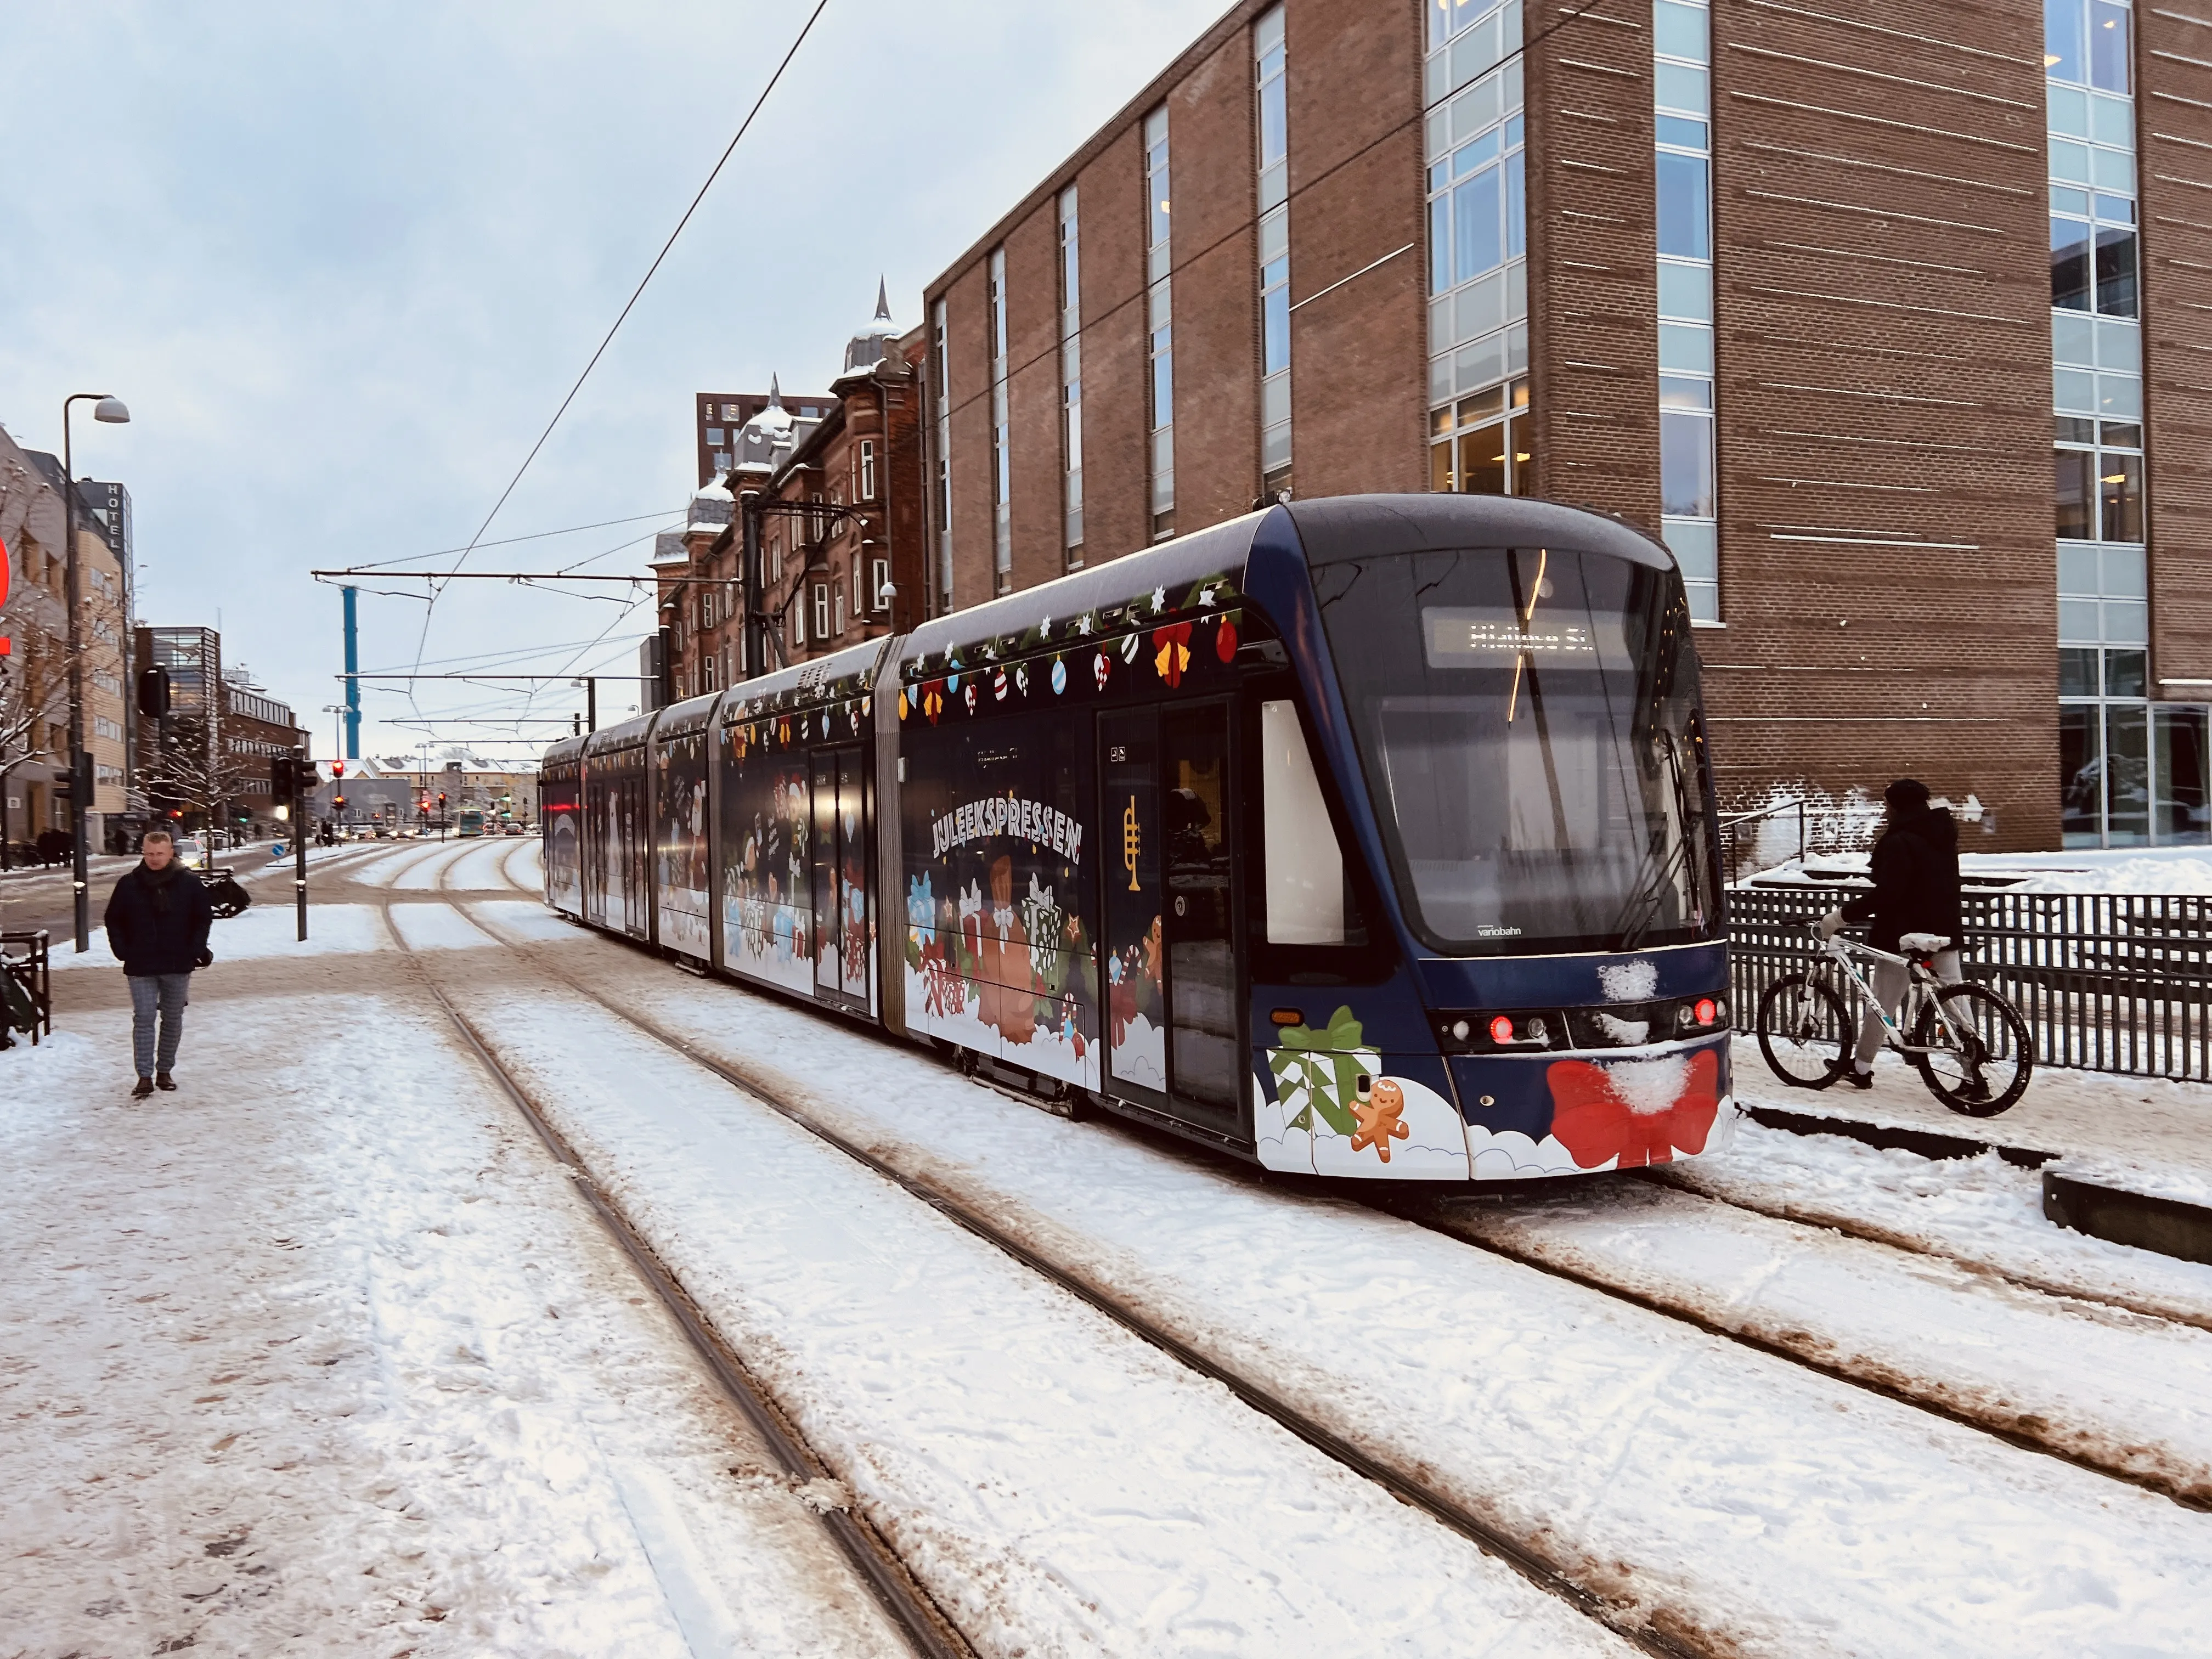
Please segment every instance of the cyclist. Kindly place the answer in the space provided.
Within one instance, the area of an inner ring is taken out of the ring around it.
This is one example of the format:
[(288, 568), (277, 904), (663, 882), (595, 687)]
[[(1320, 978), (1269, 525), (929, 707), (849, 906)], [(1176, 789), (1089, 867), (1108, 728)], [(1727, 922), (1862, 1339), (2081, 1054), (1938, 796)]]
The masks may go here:
[[(1948, 810), (1931, 807), (1929, 789), (1917, 780), (1905, 778), (1891, 782), (1884, 791), (1887, 824), (1871, 855), (1872, 892), (1856, 896), (1822, 918), (1818, 927), (1823, 938), (1832, 938), (1849, 922), (1870, 922), (1867, 942), (1873, 949), (1899, 955), (1904, 934), (1932, 935), (1950, 942), (1931, 958), (1936, 976), (1945, 985), (1960, 981), (1963, 975), (1957, 944), (1962, 930), (1956, 823)], [(1886, 1033), (1881, 1009), (1870, 1004), (1863, 1012), (1850, 1084), (1860, 1090), (1871, 1089), (1873, 1060), (1883, 1045)], [(1896, 1013), (1910, 982), (1905, 966), (1875, 965), (1871, 980), (1882, 1007)]]

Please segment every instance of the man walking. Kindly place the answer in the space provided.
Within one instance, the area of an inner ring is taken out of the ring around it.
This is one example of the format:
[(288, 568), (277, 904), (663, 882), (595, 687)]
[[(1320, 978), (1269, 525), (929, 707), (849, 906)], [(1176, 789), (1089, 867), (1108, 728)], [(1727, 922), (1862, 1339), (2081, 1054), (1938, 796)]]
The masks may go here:
[(175, 1090), (173, 1068), (179, 1050), (191, 971), (213, 962), (206, 944), (213, 917), (208, 893), (197, 875), (175, 859), (173, 837), (166, 829), (149, 830), (142, 839), (142, 862), (117, 882), (103, 917), (112, 952), (124, 965), (132, 995), (134, 1055), (137, 1074), (132, 1098), (147, 1098), (155, 1089)]
[[(1939, 981), (1955, 984), (1963, 978), (1958, 946), (1962, 933), (1960, 884), (1956, 825), (1948, 811), (1931, 806), (1930, 791), (1917, 779), (1893, 781), (1883, 792), (1888, 823), (1870, 855), (1871, 893), (1859, 895), (1823, 918), (1819, 927), (1824, 937), (1832, 937), (1849, 921), (1870, 922), (1867, 942), (1873, 949), (1899, 955), (1904, 935), (1936, 936), (1946, 943), (1931, 958)], [(1873, 1061), (1883, 1045), (1886, 1032), (1880, 1010), (1869, 1004), (1864, 1010), (1850, 1083), (1860, 1090), (1871, 1088)], [(1900, 1006), (1910, 981), (1906, 968), (1878, 963), (1874, 969), (1873, 986), (1882, 1005), (1893, 1012)]]

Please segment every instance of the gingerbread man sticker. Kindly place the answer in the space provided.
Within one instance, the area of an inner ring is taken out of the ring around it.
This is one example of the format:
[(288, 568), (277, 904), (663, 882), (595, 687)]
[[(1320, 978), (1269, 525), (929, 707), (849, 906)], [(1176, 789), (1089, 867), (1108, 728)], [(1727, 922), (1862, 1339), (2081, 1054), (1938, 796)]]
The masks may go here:
[(1406, 1102), (1401, 1087), (1390, 1079), (1381, 1079), (1353, 1103), (1352, 1109), (1358, 1118), (1358, 1127), (1349, 1143), (1354, 1152), (1373, 1145), (1382, 1163), (1387, 1165), (1391, 1160), (1390, 1139), (1409, 1138), (1410, 1128), (1401, 1120)]

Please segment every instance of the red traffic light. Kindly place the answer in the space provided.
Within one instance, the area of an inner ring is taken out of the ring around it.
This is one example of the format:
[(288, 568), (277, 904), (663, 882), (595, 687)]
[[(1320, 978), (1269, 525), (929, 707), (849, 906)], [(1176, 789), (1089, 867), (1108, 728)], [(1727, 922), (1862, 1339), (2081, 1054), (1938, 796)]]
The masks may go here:
[(181, 819), (183, 814), (181, 810), (172, 808), (167, 816), (173, 819)]
[(333, 761), (333, 777), (342, 779), (345, 772), (345, 765), (343, 760)]

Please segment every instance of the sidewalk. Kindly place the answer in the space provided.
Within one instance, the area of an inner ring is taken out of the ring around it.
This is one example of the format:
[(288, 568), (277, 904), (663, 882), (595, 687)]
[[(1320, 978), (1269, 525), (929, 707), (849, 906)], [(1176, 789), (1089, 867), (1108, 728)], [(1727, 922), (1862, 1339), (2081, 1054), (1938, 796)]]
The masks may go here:
[(1864, 1094), (1840, 1084), (1816, 1091), (1785, 1085), (1768, 1067), (1754, 1038), (1739, 1035), (1732, 1051), (1736, 1091), (1740, 1101), (1802, 1114), (1931, 1130), (2001, 1146), (2059, 1155), (2066, 1175), (2199, 1205), (2212, 1204), (2212, 1085), (2039, 1067), (2022, 1101), (1996, 1118), (1981, 1119), (1954, 1114), (1934, 1098), (1914, 1070), (1898, 1056), (1884, 1054), (1876, 1061), (1874, 1088)]

